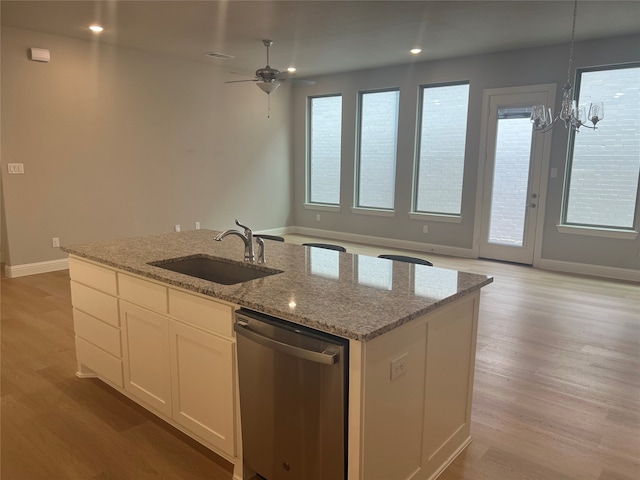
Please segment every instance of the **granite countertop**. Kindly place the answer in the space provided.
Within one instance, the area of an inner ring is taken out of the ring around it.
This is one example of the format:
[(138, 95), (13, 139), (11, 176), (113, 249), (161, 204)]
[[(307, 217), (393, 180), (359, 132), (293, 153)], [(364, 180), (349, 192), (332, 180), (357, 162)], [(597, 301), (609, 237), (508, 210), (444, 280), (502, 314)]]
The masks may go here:
[(218, 232), (209, 229), (114, 240), (61, 247), (67, 253), (172, 285), (230, 302), (244, 307), (350, 339), (368, 341), (443, 305), (477, 290), (493, 281), (492, 277), (359, 255), (266, 240), (266, 264), (245, 264), (257, 269), (266, 268), (280, 270), (280, 273), (234, 285), (222, 285), (153, 266), (148, 263), (189, 256), (204, 255), (232, 263), (244, 263), (244, 244), (240, 238), (232, 235), (219, 242), (212, 240)]

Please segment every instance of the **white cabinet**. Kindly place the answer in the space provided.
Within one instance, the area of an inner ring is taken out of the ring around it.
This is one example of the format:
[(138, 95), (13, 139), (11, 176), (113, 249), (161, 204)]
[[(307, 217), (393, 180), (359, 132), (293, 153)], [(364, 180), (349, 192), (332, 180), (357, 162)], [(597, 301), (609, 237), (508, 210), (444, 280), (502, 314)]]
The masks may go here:
[(69, 266), (70, 270), (77, 366), (77, 376), (82, 377), (97, 377), (119, 388), (123, 388), (122, 351), (118, 308), (116, 272), (102, 267), (70, 257)]
[(120, 300), (120, 309), (124, 343), (124, 389), (147, 406), (171, 419), (211, 445), (231, 455), (235, 454), (234, 342), (232, 338), (224, 338), (123, 300)]
[(235, 426), (234, 365), (233, 361), (235, 342), (175, 321), (170, 321), (169, 326), (171, 358), (173, 417), (176, 422), (198, 435), (212, 445), (231, 455), (235, 455)]
[(234, 463), (238, 472), (242, 470), (236, 439), (237, 417), (235, 342), (232, 329), (235, 305), (206, 297), (70, 256), (70, 271), (79, 376), (98, 376), (138, 403)]
[(120, 300), (120, 309), (125, 351), (124, 360), (124, 370), (125, 390), (148, 406), (167, 416), (171, 416), (171, 386), (169, 352), (169, 321), (167, 317), (138, 306), (126, 301)]

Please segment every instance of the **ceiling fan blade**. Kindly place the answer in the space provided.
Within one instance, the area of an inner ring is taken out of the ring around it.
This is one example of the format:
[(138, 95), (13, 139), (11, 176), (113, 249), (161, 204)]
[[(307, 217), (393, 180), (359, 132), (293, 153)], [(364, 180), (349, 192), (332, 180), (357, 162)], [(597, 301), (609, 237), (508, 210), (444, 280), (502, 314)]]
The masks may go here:
[(317, 81), (307, 79), (297, 78), (296, 73), (284, 72), (279, 72), (276, 77), (276, 80), (284, 82), (288, 82), (295, 83), (303, 85), (314, 85)]
[(247, 80), (243, 80), (227, 81), (223, 83), (234, 83), (251, 82), (255, 82), (259, 80), (257, 79), (245, 79)]
[(282, 82), (295, 83), (301, 85), (315, 85), (317, 81), (313, 80), (303, 79), (294, 78), (290, 76), (278, 76), (277, 78), (276, 76), (276, 81)]
[(250, 70), (236, 71), (231, 71), (227, 72), (233, 75), (237, 75), (247, 77), (254, 75), (254, 71), (253, 70), (249, 71)]
[(302, 85), (313, 85), (317, 84), (315, 80), (301, 79), (292, 78), (289, 78), (285, 81)]

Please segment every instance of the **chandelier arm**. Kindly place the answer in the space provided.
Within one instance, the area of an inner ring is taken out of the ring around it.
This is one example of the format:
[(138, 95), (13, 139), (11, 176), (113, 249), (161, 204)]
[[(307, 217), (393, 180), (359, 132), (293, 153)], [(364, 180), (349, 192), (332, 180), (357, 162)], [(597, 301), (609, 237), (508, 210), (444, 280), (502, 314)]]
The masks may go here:
[(534, 125), (534, 129), (536, 132), (545, 133), (553, 129), (553, 128), (556, 124), (560, 118), (560, 117), (559, 113), (552, 121), (552, 122), (547, 125), (543, 126), (545, 127), (536, 128)]
[(571, 72), (573, 56), (574, 44), (575, 34), (575, 30), (577, 14), (577, 8), (578, 0), (574, 0), (573, 20), (570, 46), (569, 55), (569, 62), (567, 76), (567, 83), (571, 85)]

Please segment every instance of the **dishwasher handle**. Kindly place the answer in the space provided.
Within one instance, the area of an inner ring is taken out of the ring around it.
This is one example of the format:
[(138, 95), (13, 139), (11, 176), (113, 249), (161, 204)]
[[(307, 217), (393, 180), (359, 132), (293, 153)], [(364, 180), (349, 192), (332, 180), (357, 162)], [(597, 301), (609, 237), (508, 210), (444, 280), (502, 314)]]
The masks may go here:
[(333, 365), (339, 362), (339, 352), (319, 352), (305, 349), (272, 339), (259, 334), (249, 329), (246, 322), (239, 321), (235, 323), (234, 328), (237, 334), (266, 347), (298, 358), (326, 365)]

